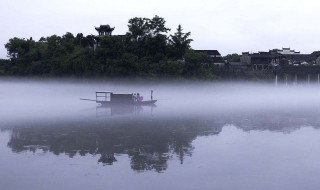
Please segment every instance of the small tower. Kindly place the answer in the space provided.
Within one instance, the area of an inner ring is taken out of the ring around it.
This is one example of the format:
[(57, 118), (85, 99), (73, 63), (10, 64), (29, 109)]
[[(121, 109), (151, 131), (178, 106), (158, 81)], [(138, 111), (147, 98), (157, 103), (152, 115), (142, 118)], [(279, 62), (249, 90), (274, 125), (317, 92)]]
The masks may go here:
[(100, 37), (101, 36), (111, 36), (113, 31), (115, 28), (116, 27), (111, 28), (110, 25), (100, 25), (100, 27), (95, 27), (95, 28), (97, 31)]

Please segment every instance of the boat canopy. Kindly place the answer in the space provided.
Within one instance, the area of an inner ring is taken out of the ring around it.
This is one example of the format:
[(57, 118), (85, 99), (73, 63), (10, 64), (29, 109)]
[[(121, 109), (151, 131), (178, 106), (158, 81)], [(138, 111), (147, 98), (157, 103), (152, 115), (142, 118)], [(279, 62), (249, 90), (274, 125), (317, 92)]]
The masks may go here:
[(134, 101), (133, 94), (114, 94), (113, 92), (109, 92), (99, 91), (97, 92), (96, 93), (96, 101), (102, 101), (119, 102), (132, 102)]

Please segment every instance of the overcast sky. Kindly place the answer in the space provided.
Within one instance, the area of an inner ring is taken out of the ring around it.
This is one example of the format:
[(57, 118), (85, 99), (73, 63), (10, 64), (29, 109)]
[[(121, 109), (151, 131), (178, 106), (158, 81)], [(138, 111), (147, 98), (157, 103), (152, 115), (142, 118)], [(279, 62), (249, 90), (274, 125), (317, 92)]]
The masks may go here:
[(320, 50), (320, 27), (319, 23), (320, 15), (320, 1), (316, 0), (200, 0), (194, 1), (186, 0), (70, 0), (1, 0), (0, 22), (1, 26), (0, 45), (0, 58), (6, 58), (7, 53), (4, 44), (12, 37), (28, 38), (33, 37), (36, 41), (42, 36), (46, 37), (54, 34), (62, 35), (69, 31), (74, 34), (81, 33), (85, 35), (97, 34), (93, 27), (102, 24), (109, 24), (116, 27), (113, 34), (123, 34), (128, 30), (127, 25), (129, 19), (133, 17), (144, 17), (151, 18), (155, 15), (163, 17), (167, 22), (167, 27), (172, 29), (171, 33), (175, 32), (177, 25), (181, 24), (185, 32), (191, 31), (191, 37), (195, 41), (191, 44), (193, 49), (217, 49), (224, 55), (231, 53), (240, 53), (244, 51), (265, 51), (275, 48), (289, 47), (303, 53), (310, 53), (315, 50)]

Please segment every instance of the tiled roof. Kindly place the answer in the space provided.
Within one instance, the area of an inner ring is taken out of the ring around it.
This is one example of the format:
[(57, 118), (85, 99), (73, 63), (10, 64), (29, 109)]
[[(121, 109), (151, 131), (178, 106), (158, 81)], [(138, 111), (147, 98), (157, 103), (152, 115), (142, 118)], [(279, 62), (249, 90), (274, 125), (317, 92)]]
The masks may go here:
[(221, 55), (218, 50), (195, 50), (196, 52), (203, 53), (207, 53), (209, 55), (215, 55), (216, 56)]

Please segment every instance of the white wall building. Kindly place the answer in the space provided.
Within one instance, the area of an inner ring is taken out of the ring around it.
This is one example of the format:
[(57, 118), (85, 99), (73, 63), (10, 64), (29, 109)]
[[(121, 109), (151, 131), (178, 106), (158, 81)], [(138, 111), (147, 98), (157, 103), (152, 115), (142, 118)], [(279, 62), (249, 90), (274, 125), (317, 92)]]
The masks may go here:
[(290, 48), (282, 48), (282, 50), (279, 50), (276, 52), (284, 55), (289, 55), (300, 54), (300, 52), (296, 52), (295, 50), (291, 50)]

